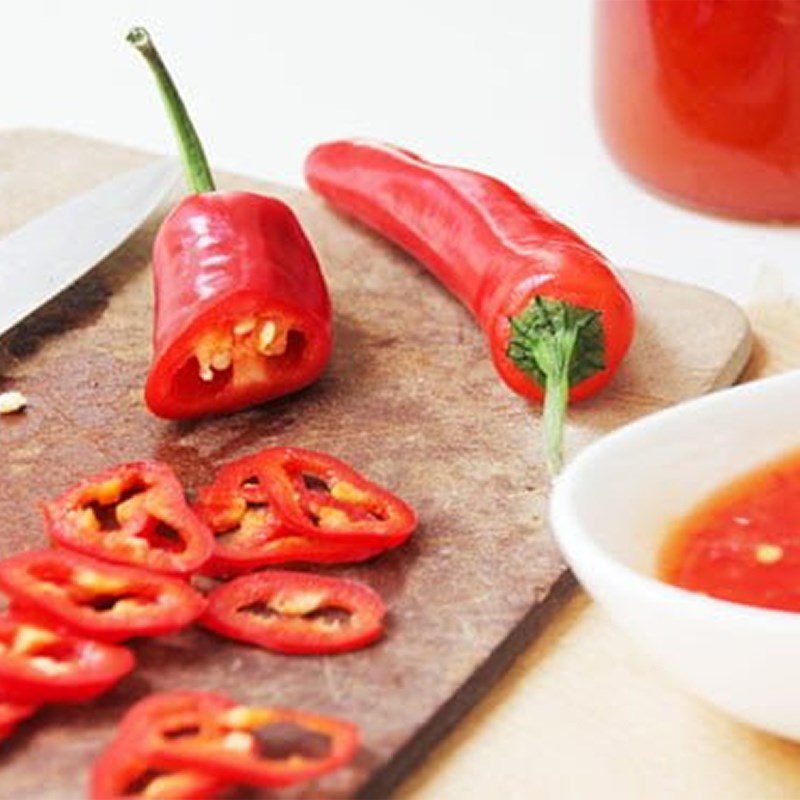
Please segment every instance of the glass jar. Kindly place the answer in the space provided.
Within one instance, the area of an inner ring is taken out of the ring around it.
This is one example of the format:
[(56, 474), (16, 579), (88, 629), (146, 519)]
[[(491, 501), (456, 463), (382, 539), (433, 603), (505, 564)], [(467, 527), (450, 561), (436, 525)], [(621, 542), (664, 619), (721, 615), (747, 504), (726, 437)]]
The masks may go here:
[(723, 214), (762, 220), (800, 220), (800, 0), (595, 0), (595, 97), (601, 132), (612, 155), (627, 172), (654, 190), (680, 202)]

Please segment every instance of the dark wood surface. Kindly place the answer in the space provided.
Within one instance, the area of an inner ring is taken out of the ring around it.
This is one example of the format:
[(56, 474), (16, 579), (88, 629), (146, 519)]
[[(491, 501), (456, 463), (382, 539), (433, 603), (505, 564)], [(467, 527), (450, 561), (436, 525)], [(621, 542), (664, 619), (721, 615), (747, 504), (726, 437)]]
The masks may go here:
[[(48, 707), (0, 748), (0, 798), (66, 800), (83, 797), (89, 765), (110, 738), (116, 721), (131, 702), (153, 691), (178, 688), (222, 691), (244, 702), (288, 705), (351, 718), (363, 728), (364, 746), (353, 765), (289, 796), (384, 796), (491, 685), (570, 591), (573, 584), (545, 527), (548, 478), (538, 455), (538, 414), (504, 388), (492, 370), (481, 335), (467, 314), (409, 258), (356, 225), (348, 223), (305, 192), (224, 176), (221, 185), (268, 190), (285, 198), (298, 211), (315, 244), (331, 286), (335, 306), (336, 350), (325, 378), (305, 392), (232, 417), (178, 424), (157, 420), (143, 408), (142, 388), (149, 361), (151, 291), (148, 258), (157, 220), (153, 220), (89, 275), (0, 341), (0, 389), (17, 388), (31, 401), (25, 414), (0, 419), (0, 554), (36, 547), (45, 543), (37, 504), (88, 473), (127, 459), (156, 458), (171, 463), (189, 488), (207, 482), (220, 463), (268, 445), (291, 444), (332, 451), (401, 494), (417, 508), (423, 523), (411, 543), (364, 566), (320, 570), (364, 579), (382, 594), (391, 609), (387, 639), (366, 651), (333, 657), (291, 658), (228, 642), (198, 630), (135, 644), (139, 669), (109, 694), (89, 707)], [(636, 416), (734, 380), (750, 348), (747, 325), (737, 307), (707, 292), (630, 273), (642, 320), (637, 341), (624, 370), (604, 396), (575, 410), (567, 437), (570, 451)], [(150, 157), (115, 146), (43, 130), (0, 133), (0, 234), (72, 195)]]

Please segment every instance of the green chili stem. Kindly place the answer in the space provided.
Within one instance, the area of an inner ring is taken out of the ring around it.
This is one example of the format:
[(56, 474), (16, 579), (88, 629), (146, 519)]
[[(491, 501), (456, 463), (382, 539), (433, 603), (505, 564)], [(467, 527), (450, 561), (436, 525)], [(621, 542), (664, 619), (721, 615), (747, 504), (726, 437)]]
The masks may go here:
[(193, 192), (198, 193), (214, 191), (215, 185), (203, 147), (179, 93), (149, 34), (143, 27), (135, 27), (130, 30), (126, 38), (143, 56), (153, 73), (177, 139), (188, 184)]
[(577, 332), (574, 328), (563, 332), (552, 340), (542, 343), (539, 348), (540, 364), (545, 376), (543, 416), (545, 455), (549, 473), (554, 476), (561, 470), (563, 462), (563, 433), (569, 394), (569, 371), (576, 343)]
[(552, 475), (557, 474), (562, 467), (563, 432), (569, 397), (570, 387), (594, 375), (605, 366), (605, 352), (604, 335), (599, 312), (556, 299), (536, 296), (521, 313), (509, 319), (511, 333), (506, 355), (518, 368), (533, 379), (544, 391), (543, 425), (547, 466)]

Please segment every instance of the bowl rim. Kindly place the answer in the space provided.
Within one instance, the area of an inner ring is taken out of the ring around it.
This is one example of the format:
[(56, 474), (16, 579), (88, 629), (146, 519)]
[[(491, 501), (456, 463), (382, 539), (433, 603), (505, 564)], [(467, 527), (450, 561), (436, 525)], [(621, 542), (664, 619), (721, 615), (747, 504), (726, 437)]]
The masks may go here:
[[(613, 450), (618, 444), (639, 436), (641, 430), (660, 425), (700, 408), (729, 403), (732, 397), (756, 395), (787, 383), (800, 383), (800, 369), (749, 382), (713, 392), (643, 417), (604, 436), (581, 451), (555, 480), (548, 511), (552, 532), (570, 568), (573, 561), (583, 566), (590, 564), (594, 573), (601, 571), (607, 581), (618, 585), (622, 584), (651, 602), (670, 605), (688, 614), (726, 624), (756, 625), (776, 629), (800, 627), (800, 612), (752, 606), (712, 597), (675, 586), (625, 564), (602, 547), (579, 519), (573, 496), (578, 480), (582, 480), (585, 470), (597, 470), (609, 450)], [(579, 581), (582, 569), (574, 569)], [(589, 587), (584, 587), (591, 594), (595, 594)]]

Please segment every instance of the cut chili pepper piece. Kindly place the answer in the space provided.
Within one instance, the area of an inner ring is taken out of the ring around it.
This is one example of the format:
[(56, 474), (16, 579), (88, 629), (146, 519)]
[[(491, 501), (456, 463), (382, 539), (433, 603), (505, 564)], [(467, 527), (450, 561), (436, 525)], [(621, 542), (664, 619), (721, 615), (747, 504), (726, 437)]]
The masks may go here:
[(368, 480), (347, 464), (327, 454), (296, 448), (279, 447), (263, 452), (264, 470), (275, 510), (286, 525), (295, 532), (308, 538), (364, 547), (388, 548), (398, 546), (407, 540), (417, 526), (417, 516), (410, 506), (389, 491)]
[(82, 702), (90, 700), (107, 690), (134, 668), (134, 655), (126, 648), (79, 637), (34, 621), (6, 615), (0, 617), (0, 695), (4, 699), (0, 704), (0, 725), (11, 724), (32, 713), (40, 702)]
[(342, 766), (351, 760), (358, 749), (359, 735), (356, 726), (343, 720), (313, 715), (291, 709), (239, 706), (224, 696), (195, 692), (176, 692), (152, 695), (134, 706), (124, 718), (121, 729), (127, 737), (136, 737), (154, 764), (173, 769), (201, 770), (234, 783), (275, 788), (309, 781)]
[(137, 27), (128, 34), (128, 41), (141, 52), (155, 75), (177, 135), (191, 192), (165, 219), (156, 236), (153, 253), (155, 306), (154, 329), (154, 358), (145, 391), (147, 405), (156, 415), (176, 419), (231, 412), (293, 392), (318, 379), (329, 359), (332, 346), (331, 307), (327, 288), (312, 246), (291, 208), (279, 199), (247, 192), (217, 191), (204, 151), (176, 88), (147, 31)]
[(122, 732), (95, 762), (92, 769), (90, 783), (90, 800), (132, 800), (137, 797), (149, 800), (213, 800), (230, 784), (204, 771), (172, 770), (154, 767), (135, 737), (127, 736)]
[(53, 539), (62, 546), (100, 559), (137, 566), (169, 574), (186, 575), (195, 571), (210, 557), (213, 547), (213, 539), (207, 527), (187, 505), (182, 487), (171, 468), (162, 463), (142, 461), (119, 465), (83, 481), (59, 497), (45, 504), (43, 508), (48, 530)]
[(82, 635), (105, 641), (117, 641), (137, 636), (152, 636), (170, 633), (185, 627), (197, 618), (205, 608), (205, 599), (187, 583), (179, 579), (142, 570), (103, 562), (72, 552), (60, 550), (41, 550), (17, 555), (0, 562), (0, 588), (9, 595), (15, 606), (64, 626)]
[(265, 571), (236, 579), (215, 589), (209, 597), (209, 606), (200, 621), (204, 626), (222, 635), (254, 644), (275, 651), (297, 654), (315, 654), (336, 653), (358, 649), (372, 643), (382, 635), (386, 608), (380, 596), (367, 585), (354, 581), (287, 571)]
[(200, 489), (195, 510), (210, 528), (215, 538), (214, 554), (203, 570), (204, 574), (221, 575), (236, 575), (264, 566), (291, 562), (334, 563), (361, 561), (381, 553), (381, 547), (366, 547), (338, 542), (329, 542), (318, 538), (313, 540), (292, 533), (275, 512), (269, 494), (269, 472), (264, 470), (265, 458), (263, 454), (255, 454), (227, 464), (220, 468), (212, 485)]

